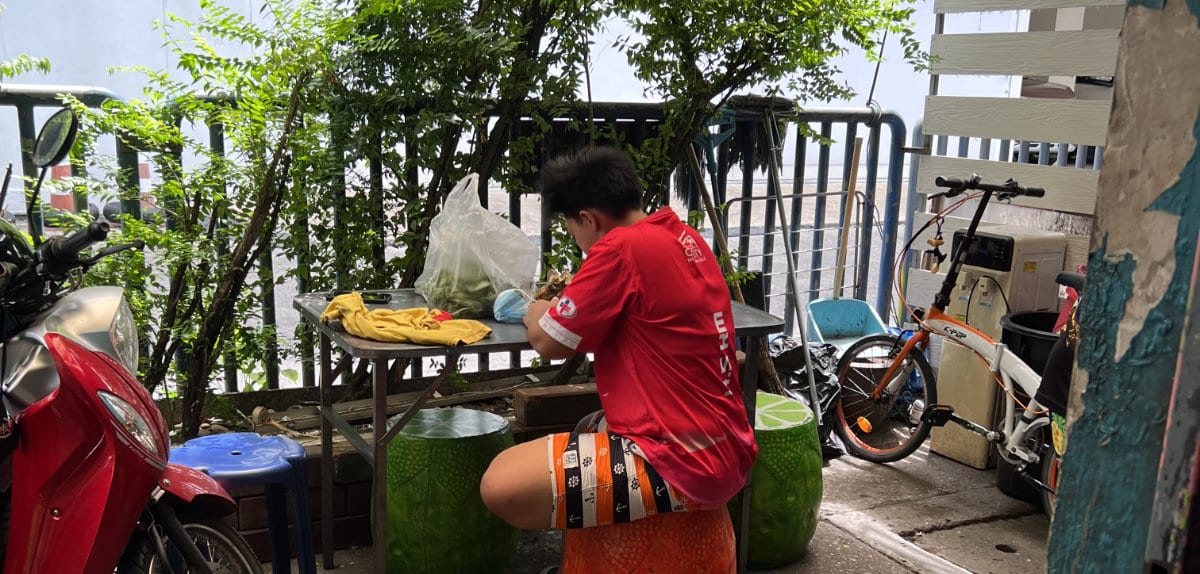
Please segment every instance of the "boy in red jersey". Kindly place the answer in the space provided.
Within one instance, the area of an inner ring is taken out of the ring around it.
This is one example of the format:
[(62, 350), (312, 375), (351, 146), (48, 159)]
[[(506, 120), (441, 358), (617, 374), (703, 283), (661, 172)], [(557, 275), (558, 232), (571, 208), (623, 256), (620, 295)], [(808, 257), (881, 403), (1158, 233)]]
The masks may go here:
[(550, 213), (565, 216), (567, 228), (587, 257), (559, 300), (532, 302), (524, 320), (532, 347), (545, 358), (567, 358), (577, 352), (594, 353), (596, 383), (607, 424), (595, 433), (560, 433), (512, 447), (496, 457), (481, 481), (481, 497), (490, 510), (514, 526), (525, 529), (576, 528), (626, 522), (659, 513), (718, 508), (743, 487), (758, 450), (745, 410), (737, 374), (732, 311), (727, 286), (715, 256), (701, 237), (668, 207), (646, 216), (641, 205), (642, 188), (635, 166), (625, 154), (613, 148), (589, 148), (554, 160), (542, 169), (537, 188)]

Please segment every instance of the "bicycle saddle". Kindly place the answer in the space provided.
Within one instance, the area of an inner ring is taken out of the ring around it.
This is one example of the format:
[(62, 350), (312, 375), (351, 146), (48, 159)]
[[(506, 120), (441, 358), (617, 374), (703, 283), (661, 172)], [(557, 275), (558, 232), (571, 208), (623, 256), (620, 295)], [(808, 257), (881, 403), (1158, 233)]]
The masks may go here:
[(1082, 292), (1085, 284), (1086, 280), (1084, 275), (1072, 272), (1063, 271), (1058, 273), (1056, 277), (1056, 281), (1058, 284), (1073, 288), (1078, 292)]

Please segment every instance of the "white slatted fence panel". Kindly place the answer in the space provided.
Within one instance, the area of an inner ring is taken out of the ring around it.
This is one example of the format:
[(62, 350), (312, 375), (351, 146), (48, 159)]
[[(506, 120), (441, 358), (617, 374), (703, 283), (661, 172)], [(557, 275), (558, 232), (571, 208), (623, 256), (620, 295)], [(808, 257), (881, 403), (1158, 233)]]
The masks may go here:
[(922, 156), (920, 160), (917, 186), (921, 193), (934, 193), (940, 190), (933, 184), (937, 176), (966, 178), (978, 173), (986, 182), (1001, 183), (1011, 178), (1025, 186), (1042, 187), (1047, 191), (1044, 198), (1032, 198), (1020, 197), (1013, 200), (1014, 205), (1088, 215), (1094, 215), (1096, 195), (1098, 187), (1099, 170), (1025, 164), (1011, 162), (956, 158), (939, 156)]
[(1026, 98), (996, 98), (927, 96), (923, 131), (927, 135), (950, 135), (1043, 142), (1058, 142), (1091, 145), (1105, 145), (1111, 103), (1107, 101), (1030, 99)]
[(977, 12), (1004, 11), (1038, 9), (1125, 5), (1127, 0), (935, 0), (934, 9), (935, 14)]
[(934, 35), (931, 44), (931, 53), (935, 58), (932, 68), (933, 74), (986, 75), (1013, 75), (1112, 76), (1116, 66), (1120, 30), (1083, 30), (1048, 32), (947, 34)]

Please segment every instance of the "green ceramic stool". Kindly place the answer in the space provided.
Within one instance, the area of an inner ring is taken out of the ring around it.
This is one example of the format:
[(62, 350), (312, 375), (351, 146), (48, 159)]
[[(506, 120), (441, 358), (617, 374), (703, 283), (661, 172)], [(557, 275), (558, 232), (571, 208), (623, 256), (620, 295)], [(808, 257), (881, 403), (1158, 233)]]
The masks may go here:
[(397, 574), (502, 573), (507, 570), (517, 547), (520, 532), (487, 510), (479, 494), (481, 478), (495, 456), (515, 443), (509, 424), (503, 417), (482, 411), (459, 408), (423, 409), (404, 427), (387, 447), (387, 572)]
[[(760, 569), (772, 568), (795, 562), (803, 556), (813, 536), (818, 520), (823, 487), (822, 476), (823, 459), (818, 438), (816, 417), (805, 404), (789, 398), (759, 391), (756, 398), (755, 437), (759, 447), (758, 457), (752, 472), (751, 509), (750, 513), (748, 563), (751, 568)], [(740, 497), (731, 501), (730, 512), (737, 512)]]

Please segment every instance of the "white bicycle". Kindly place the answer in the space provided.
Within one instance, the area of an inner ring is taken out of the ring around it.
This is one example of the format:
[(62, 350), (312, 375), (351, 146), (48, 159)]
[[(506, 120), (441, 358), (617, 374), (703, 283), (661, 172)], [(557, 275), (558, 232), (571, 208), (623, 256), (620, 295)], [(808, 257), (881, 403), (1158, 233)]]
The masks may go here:
[[(838, 364), (840, 395), (834, 414), (834, 428), (852, 455), (878, 464), (901, 460), (917, 450), (933, 428), (954, 422), (997, 445), (1000, 455), (1042, 491), (1047, 514), (1051, 514), (1057, 477), (1057, 457), (1046, 457), (1050, 445), (1048, 427), (1051, 422), (1048, 410), (1036, 400), (1042, 377), (1004, 344), (945, 313), (960, 270), (973, 241), (983, 213), (991, 199), (1007, 200), (1017, 196), (1044, 197), (1044, 189), (1022, 186), (1011, 180), (1001, 185), (986, 184), (977, 176), (966, 180), (937, 177), (936, 185), (948, 190), (930, 197), (954, 198), (970, 190), (980, 191), (952, 205), (943, 214), (974, 198), (981, 199), (945, 279), (929, 310), (912, 309), (919, 328), (908, 338), (895, 335), (871, 335), (856, 342), (843, 355)], [(1005, 393), (1003, 428), (994, 429), (958, 416), (952, 405), (938, 403), (936, 379), (923, 351), (933, 335), (939, 335), (968, 348), (985, 361)], [(1029, 400), (1022, 405), (1015, 392), (1019, 389)], [(1043, 458), (1051, 459), (1052, 464), (1040, 464)], [(1072, 274), (1060, 274), (1069, 282)]]

